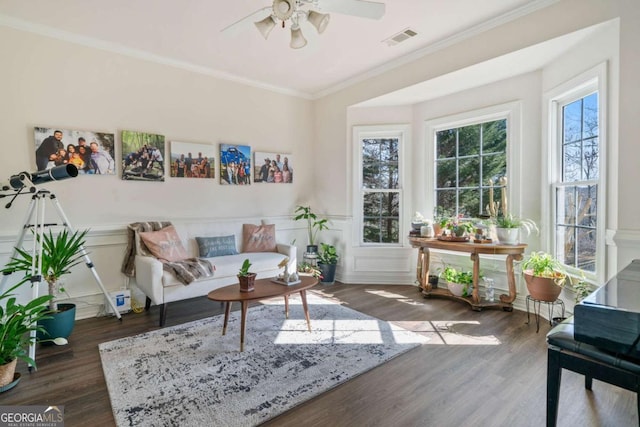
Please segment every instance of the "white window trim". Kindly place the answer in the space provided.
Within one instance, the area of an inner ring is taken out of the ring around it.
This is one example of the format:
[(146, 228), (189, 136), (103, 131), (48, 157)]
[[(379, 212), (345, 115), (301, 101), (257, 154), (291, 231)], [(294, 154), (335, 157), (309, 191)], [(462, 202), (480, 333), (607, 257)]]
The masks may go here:
[[(586, 278), (596, 283), (604, 283), (606, 276), (606, 244), (607, 208), (607, 186), (606, 177), (608, 173), (607, 150), (608, 143), (607, 108), (608, 101), (607, 84), (607, 62), (603, 62), (594, 67), (548, 91), (544, 94), (543, 107), (548, 111), (543, 111), (542, 120), (546, 120), (547, 140), (543, 147), (542, 174), (543, 178), (542, 189), (542, 216), (548, 220), (551, 226), (555, 224), (554, 216), (556, 209), (555, 195), (552, 190), (560, 172), (561, 146), (561, 130), (559, 125), (561, 121), (561, 110), (560, 106), (581, 98), (596, 91), (598, 92), (599, 126), (599, 171), (596, 239), (596, 273), (584, 272)], [(554, 227), (550, 226), (548, 234), (542, 237), (545, 249), (548, 253), (555, 253), (555, 234)], [(582, 271), (575, 268), (566, 267), (570, 274), (580, 275)]]
[(425, 145), (424, 164), (429, 166), (422, 168), (421, 182), (425, 183), (419, 194), (423, 194), (425, 198), (424, 213), (428, 217), (432, 217), (435, 205), (434, 192), (436, 180), (435, 155), (436, 133), (440, 131), (485, 122), (503, 119), (507, 119), (507, 192), (510, 203), (510, 212), (519, 216), (521, 212), (521, 170), (520, 166), (522, 133), (521, 126), (521, 112), (522, 106), (520, 101), (506, 103), (425, 121)]
[[(405, 160), (410, 158), (411, 144), (411, 128), (409, 124), (392, 124), (388, 125), (365, 125), (353, 127), (353, 168), (354, 172), (353, 187), (353, 240), (354, 246), (367, 247), (404, 247), (408, 245), (406, 237), (408, 233), (410, 220), (408, 213), (410, 208), (409, 202), (410, 196), (411, 174), (408, 168), (410, 162)], [(398, 243), (363, 243), (363, 200), (362, 163), (362, 153), (360, 141), (366, 138), (391, 138), (396, 137), (400, 140), (398, 156), (400, 203), (399, 209), (400, 221)]]

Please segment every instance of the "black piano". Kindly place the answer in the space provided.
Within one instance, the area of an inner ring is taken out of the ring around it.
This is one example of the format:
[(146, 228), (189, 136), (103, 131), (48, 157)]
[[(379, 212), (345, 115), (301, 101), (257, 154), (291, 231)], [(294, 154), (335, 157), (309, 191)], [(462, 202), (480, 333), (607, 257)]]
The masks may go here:
[(635, 260), (605, 284), (574, 307), (574, 337), (576, 341), (583, 342), (624, 357), (640, 361), (640, 260)]

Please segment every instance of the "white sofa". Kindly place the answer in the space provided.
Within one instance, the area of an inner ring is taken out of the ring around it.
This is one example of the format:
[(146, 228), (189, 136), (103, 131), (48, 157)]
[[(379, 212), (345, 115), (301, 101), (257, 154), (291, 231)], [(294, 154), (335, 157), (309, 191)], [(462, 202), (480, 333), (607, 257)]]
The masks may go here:
[(242, 252), (242, 223), (238, 222), (206, 223), (180, 223), (172, 222), (189, 256), (197, 257), (199, 252), (196, 237), (207, 237), (235, 235), (238, 255), (229, 255), (207, 258), (215, 268), (213, 276), (200, 279), (185, 286), (172, 272), (163, 270), (163, 265), (158, 259), (152, 256), (140, 255), (141, 251), (136, 247), (135, 264), (135, 281), (140, 290), (146, 295), (146, 310), (152, 303), (160, 306), (160, 326), (164, 326), (167, 313), (167, 303), (206, 295), (212, 290), (232, 284), (238, 283), (237, 274), (243, 261), (248, 258), (252, 264), (250, 271), (257, 274), (257, 279), (273, 277), (283, 271), (277, 266), (285, 257), (289, 257), (289, 271), (295, 271), (297, 250), (293, 245), (277, 243), (277, 252)]

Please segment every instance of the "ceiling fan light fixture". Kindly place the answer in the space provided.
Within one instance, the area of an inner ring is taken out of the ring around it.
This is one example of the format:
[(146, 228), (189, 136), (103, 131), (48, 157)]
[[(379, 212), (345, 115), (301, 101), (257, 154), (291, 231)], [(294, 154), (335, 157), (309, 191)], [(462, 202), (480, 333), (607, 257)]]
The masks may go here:
[(299, 49), (307, 45), (307, 41), (304, 37), (299, 26), (298, 25), (294, 25), (291, 29), (291, 38), (290, 47), (294, 49)]
[(272, 30), (276, 25), (276, 21), (271, 14), (262, 20), (254, 23), (254, 24), (258, 30), (266, 40)]
[(323, 33), (328, 25), (330, 20), (330, 15), (321, 13), (311, 10), (307, 13), (307, 21), (315, 27), (319, 34)]
[(295, 0), (274, 0), (272, 7), (273, 11), (273, 15), (282, 21), (284, 21), (291, 18), (296, 9), (295, 6)]

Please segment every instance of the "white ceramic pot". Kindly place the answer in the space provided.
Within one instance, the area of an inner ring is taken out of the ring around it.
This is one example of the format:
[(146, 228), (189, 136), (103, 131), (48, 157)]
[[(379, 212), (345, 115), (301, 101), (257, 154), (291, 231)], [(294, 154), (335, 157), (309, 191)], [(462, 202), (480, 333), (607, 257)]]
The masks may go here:
[(518, 236), (519, 228), (503, 228), (497, 227), (496, 232), (499, 243), (504, 244), (510, 245), (514, 245), (518, 244)]
[(447, 286), (450, 292), (454, 295), (459, 297), (464, 296), (470, 296), (472, 292), (473, 285), (467, 285), (467, 290), (466, 295), (464, 291), (465, 287), (465, 285), (464, 284), (449, 282), (447, 282)]

